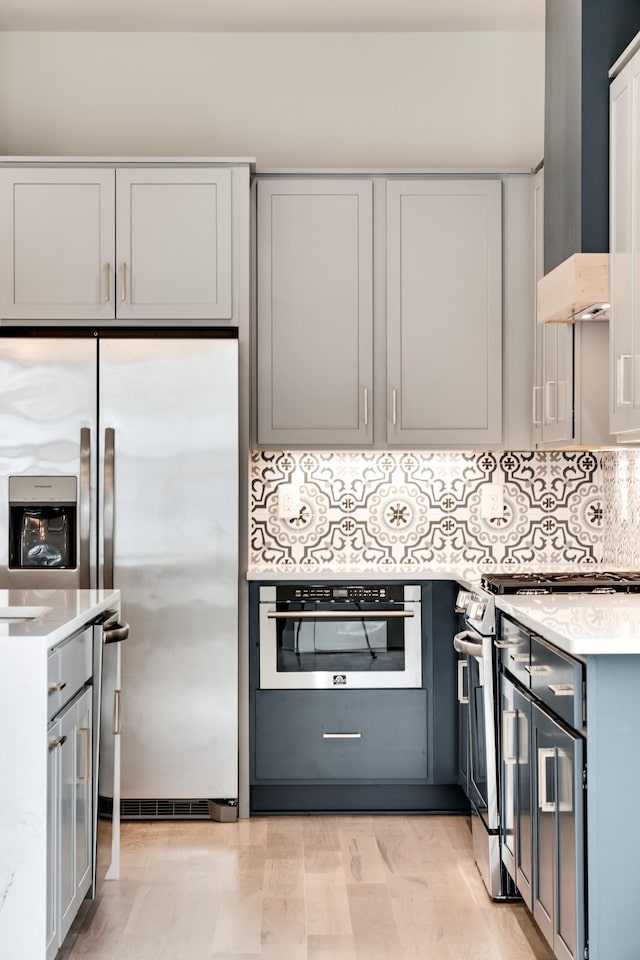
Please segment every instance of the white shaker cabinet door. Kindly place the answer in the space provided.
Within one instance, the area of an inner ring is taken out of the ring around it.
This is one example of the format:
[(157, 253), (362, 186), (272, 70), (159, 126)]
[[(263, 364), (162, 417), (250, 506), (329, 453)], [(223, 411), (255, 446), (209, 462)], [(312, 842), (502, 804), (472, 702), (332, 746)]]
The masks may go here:
[(387, 185), (387, 435), (389, 443), (411, 443), (456, 446), (499, 444), (502, 439), (502, 352), (501, 183), (496, 180), (434, 180), (390, 180)]
[(258, 186), (258, 330), (257, 353), (258, 381), (258, 443), (263, 444), (371, 444), (373, 399), (372, 182), (364, 180), (308, 180), (262, 180)]
[(611, 365), (610, 428), (623, 441), (625, 433), (640, 429), (640, 384), (639, 375), (640, 332), (637, 321), (640, 241), (640, 177), (637, 168), (640, 128), (640, 56), (636, 55), (613, 81), (610, 90), (610, 293), (611, 297), (610, 358)]
[(109, 169), (63, 169), (53, 168), (0, 169), (0, 319), (110, 320), (115, 316), (114, 285), (114, 171)]
[(193, 169), (149, 168), (123, 168), (116, 171), (116, 253), (117, 259), (116, 308), (119, 319), (197, 319), (230, 320), (232, 313), (231, 240), (231, 169), (202, 167)]

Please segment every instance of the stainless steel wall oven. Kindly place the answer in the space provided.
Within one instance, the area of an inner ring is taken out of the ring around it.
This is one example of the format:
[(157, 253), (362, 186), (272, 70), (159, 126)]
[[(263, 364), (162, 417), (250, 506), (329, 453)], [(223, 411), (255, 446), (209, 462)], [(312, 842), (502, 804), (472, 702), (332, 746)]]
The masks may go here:
[(422, 642), (420, 586), (398, 583), (354, 585), (310, 584), (263, 585), (260, 589), (260, 689), (420, 688), (422, 684)]

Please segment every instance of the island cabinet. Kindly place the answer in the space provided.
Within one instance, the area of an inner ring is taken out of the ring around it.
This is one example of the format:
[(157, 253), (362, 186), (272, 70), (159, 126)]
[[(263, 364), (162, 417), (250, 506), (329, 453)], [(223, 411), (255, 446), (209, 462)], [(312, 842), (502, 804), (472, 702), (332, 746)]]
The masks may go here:
[[(99, 759), (103, 645), (114, 626), (122, 627), (113, 619), (120, 607), (119, 595), (112, 590), (0, 591), (0, 667), (5, 689), (0, 705), (0, 718), (6, 731), (16, 731), (0, 743), (0, 767), (4, 770), (0, 843), (0, 957), (52, 960), (58, 953), (82, 903), (96, 889), (97, 781)], [(117, 853), (112, 842), (110, 876), (118, 876), (112, 869)], [(109, 729), (102, 738), (105, 750), (109, 747)]]
[[(36, 163), (0, 166), (0, 320), (87, 321), (204, 320), (230, 323), (234, 315), (233, 278), (233, 246), (248, 230), (241, 222), (242, 201), (234, 197), (234, 167), (221, 164), (94, 164), (90, 166)], [(244, 190), (248, 201), (248, 173)]]
[(582, 960), (586, 943), (584, 830), (586, 802), (584, 786), (586, 750), (583, 734), (584, 665), (504, 617), (501, 624), (500, 731), (502, 805), (502, 859), (518, 890), (559, 960)]
[[(256, 438), (261, 446), (378, 446), (479, 447), (503, 444), (503, 299), (514, 326), (508, 337), (508, 357), (521, 364), (529, 354), (520, 332), (529, 337), (531, 319), (530, 202), (529, 179), (446, 177), (275, 178), (264, 175), (257, 183), (257, 231)], [(531, 445), (525, 379), (511, 371), (508, 419), (513, 446)], [(503, 193), (513, 205), (505, 210)]]

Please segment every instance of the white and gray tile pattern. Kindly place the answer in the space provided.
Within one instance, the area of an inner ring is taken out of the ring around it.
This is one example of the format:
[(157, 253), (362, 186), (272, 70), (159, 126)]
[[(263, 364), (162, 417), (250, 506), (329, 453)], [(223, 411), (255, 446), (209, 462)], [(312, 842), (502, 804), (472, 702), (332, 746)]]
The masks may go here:
[[(593, 563), (603, 560), (603, 520), (602, 471), (599, 456), (591, 452), (309, 452), (253, 451), (251, 466), (250, 566), (254, 569), (369, 569), (395, 567), (417, 569), (426, 565), (466, 562), (576, 562)], [(504, 514), (498, 519), (486, 520), (481, 517), (481, 487), (488, 482), (503, 484)], [(287, 520), (278, 517), (278, 486), (292, 482), (300, 488), (300, 512)]]

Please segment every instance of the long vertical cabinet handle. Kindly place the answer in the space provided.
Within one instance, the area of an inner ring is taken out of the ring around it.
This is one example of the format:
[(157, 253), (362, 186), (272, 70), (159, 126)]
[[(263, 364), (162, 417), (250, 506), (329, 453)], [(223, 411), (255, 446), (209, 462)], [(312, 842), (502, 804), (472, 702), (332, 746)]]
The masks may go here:
[(112, 734), (115, 736), (121, 734), (120, 719), (120, 702), (121, 690), (117, 688), (114, 692)]
[(91, 519), (90, 492), (91, 460), (91, 440), (89, 428), (83, 427), (80, 431), (80, 474), (79, 478), (80, 486), (79, 521), (79, 589), (87, 589), (91, 588), (90, 577), (90, 541)]
[(126, 262), (121, 263), (121, 290), (120, 297), (121, 301), (126, 301)]
[(104, 301), (107, 302), (110, 300), (111, 293), (110, 292), (110, 264), (107, 262), (104, 267)]
[(106, 427), (105, 432), (104, 478), (103, 530), (104, 534), (104, 556), (103, 585), (105, 589), (112, 589), (114, 585), (114, 538), (115, 516), (115, 429)]
[(364, 387), (363, 394), (364, 421), (364, 427), (368, 426), (369, 418), (368, 388), (369, 387)]
[(392, 392), (392, 422), (393, 426), (397, 426), (397, 389), (393, 387)]
[[(517, 716), (517, 712), (514, 710), (504, 710), (502, 713), (502, 724), (503, 762), (508, 765), (515, 765), (517, 762), (517, 757), (509, 753), (507, 748), (509, 739), (508, 736), (508, 724), (511, 719), (515, 720)], [(514, 739), (513, 736), (511, 746), (514, 747)]]
[(555, 796), (551, 801), (548, 797), (547, 776), (547, 761), (550, 759), (555, 759), (555, 748), (551, 747), (549, 748), (538, 748), (538, 807), (542, 812), (551, 813), (555, 812), (556, 806)]
[(82, 727), (77, 730), (78, 735), (82, 737), (83, 741), (83, 775), (76, 778), (76, 783), (79, 785), (89, 783), (91, 769), (90, 760), (90, 730), (86, 727)]
[(631, 406), (631, 399), (626, 399), (626, 378), (625, 374), (626, 368), (626, 364), (631, 361), (631, 355), (623, 354), (619, 354), (616, 359), (616, 364), (617, 368), (616, 373), (616, 390), (617, 406)]
[(458, 671), (457, 697), (460, 704), (469, 704), (469, 699), (468, 692), (465, 696), (464, 689), (464, 672), (468, 667), (468, 663), (467, 659), (459, 659), (457, 667)]
[(542, 418), (538, 416), (538, 411), (539, 407), (538, 402), (538, 397), (542, 392), (543, 388), (540, 386), (533, 386), (532, 403), (532, 422), (534, 427), (542, 426)]

